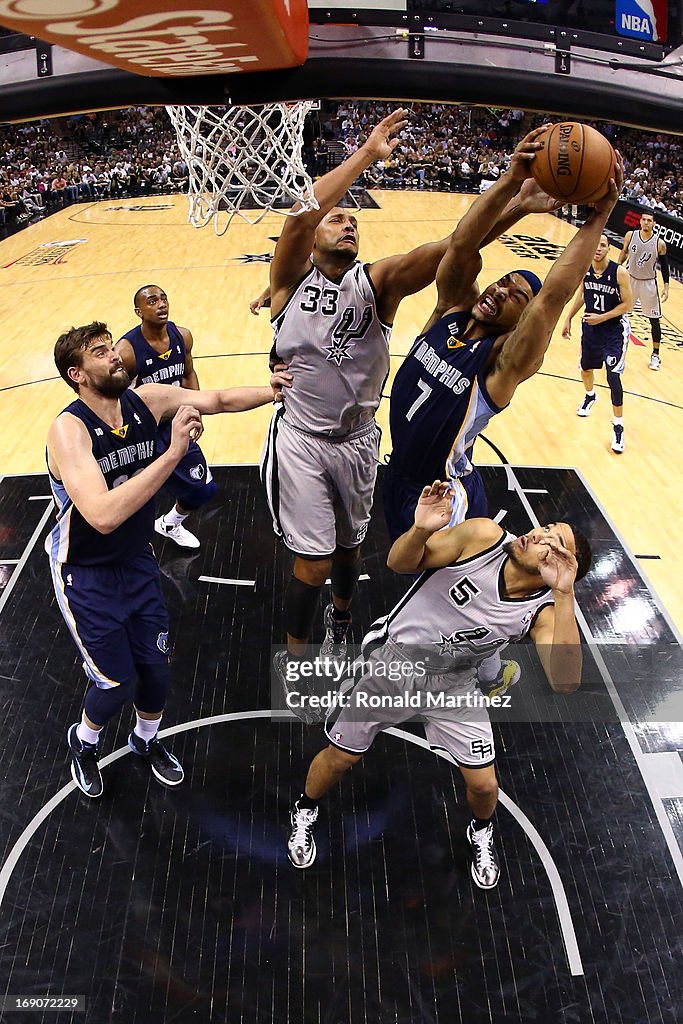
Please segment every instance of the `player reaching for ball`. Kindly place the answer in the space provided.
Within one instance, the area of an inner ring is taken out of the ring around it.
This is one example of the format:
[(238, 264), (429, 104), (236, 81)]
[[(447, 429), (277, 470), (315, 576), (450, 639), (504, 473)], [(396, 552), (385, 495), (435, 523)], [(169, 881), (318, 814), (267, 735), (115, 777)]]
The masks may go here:
[(384, 509), (391, 540), (408, 530), (421, 489), (434, 478), (448, 479), (452, 488), (451, 526), (468, 517), (487, 515), (487, 505), (482, 482), (471, 461), (473, 442), (489, 420), (509, 404), (518, 386), (540, 368), (562, 309), (580, 284), (596, 250), (607, 219), (616, 202), (623, 178), (620, 159), (607, 195), (594, 204), (594, 210), (550, 270), (543, 286), (537, 275), (525, 270), (510, 271), (479, 294), (476, 279), (482, 265), (480, 250), (487, 235), (516, 191), (539, 190), (531, 179), (531, 167), (544, 126), (529, 133), (515, 149), (508, 172), (474, 202), (454, 232), (437, 272), (437, 305), (398, 371), (391, 391), (390, 422), (393, 448), (384, 487)]

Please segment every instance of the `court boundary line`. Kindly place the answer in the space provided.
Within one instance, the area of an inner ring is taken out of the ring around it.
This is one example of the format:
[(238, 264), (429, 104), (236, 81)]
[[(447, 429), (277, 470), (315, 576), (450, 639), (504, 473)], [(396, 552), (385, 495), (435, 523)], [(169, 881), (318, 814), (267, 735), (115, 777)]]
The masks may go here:
[[(539, 857), (550, 882), (571, 975), (578, 976), (584, 973), (568, 902), (558, 869), (544, 841), (530, 820), (513, 800), (499, 789), (499, 801), (518, 823), (529, 839)], [(31, 819), (15, 842), (0, 869), (0, 910), (14, 870), (32, 838), (49, 815), (73, 792), (79, 792), (76, 783), (72, 780), (55, 793)], [(158, 736), (164, 738), (212, 725), (257, 719), (272, 719), (275, 715), (277, 721), (298, 721), (293, 712), (256, 709), (251, 711), (235, 712), (188, 721), (160, 730)], [(423, 748), (448, 760), (447, 754), (431, 750), (426, 739), (391, 727), (386, 733)], [(100, 759), (100, 768), (106, 767), (132, 752), (127, 744)]]

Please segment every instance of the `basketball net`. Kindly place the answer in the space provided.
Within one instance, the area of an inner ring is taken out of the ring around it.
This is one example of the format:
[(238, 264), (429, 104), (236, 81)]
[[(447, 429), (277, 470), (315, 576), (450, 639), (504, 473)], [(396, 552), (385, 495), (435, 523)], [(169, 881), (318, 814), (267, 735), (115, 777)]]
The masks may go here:
[(176, 132), (180, 152), (188, 167), (189, 177), (189, 221), (196, 227), (203, 227), (212, 220), (217, 235), (224, 235), (236, 214), (253, 225), (277, 206), (295, 204), (295, 209), (277, 209), (280, 214), (291, 216), (320, 207), (314, 195), (312, 182), (302, 163), (303, 128), (306, 116), (315, 105), (312, 100), (295, 103), (272, 103), (257, 107), (232, 106), (226, 107), (171, 106), (167, 108)]

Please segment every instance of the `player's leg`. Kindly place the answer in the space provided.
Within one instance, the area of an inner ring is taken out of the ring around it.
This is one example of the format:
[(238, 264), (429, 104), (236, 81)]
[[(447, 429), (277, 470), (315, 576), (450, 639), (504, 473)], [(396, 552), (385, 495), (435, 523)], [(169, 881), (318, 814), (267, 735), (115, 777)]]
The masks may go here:
[(53, 583), (58, 605), (83, 660), (83, 667), (91, 684), (86, 694), (80, 720), (68, 728), (67, 741), (71, 754), (71, 772), (73, 780), (85, 795), (92, 798), (99, 797), (104, 789), (98, 763), (99, 739), (103, 728), (133, 696), (135, 669), (125, 630), (125, 608), (117, 571), (109, 567), (88, 567), (67, 565), (50, 559)]
[(583, 323), (582, 328), (580, 368), (581, 376), (585, 392), (581, 402), (577, 409), (577, 415), (581, 417), (589, 416), (597, 399), (597, 395), (594, 386), (594, 370), (601, 366), (603, 362), (602, 350), (599, 341), (596, 345), (594, 336), (595, 328)]
[(195, 442), (190, 442), (188, 452), (178, 464), (166, 485), (176, 499), (170, 510), (155, 521), (156, 532), (172, 540), (182, 548), (197, 549), (200, 545), (198, 538), (187, 529), (184, 524), (187, 517), (211, 499), (216, 492), (216, 485), (202, 451)]
[(325, 467), (334, 487), (334, 507), (336, 526), (336, 545), (331, 569), (332, 603), (325, 608), (326, 635), (321, 653), (339, 657), (344, 655), (347, 635), (351, 622), (350, 608), (361, 567), (360, 545), (367, 532), (374, 493), (381, 433), (374, 421), (357, 436), (335, 444), (329, 443), (324, 450)]
[(630, 326), (626, 320), (622, 328), (621, 336), (615, 336), (614, 340), (606, 348), (605, 362), (607, 381), (610, 389), (613, 412), (613, 437), (610, 449), (616, 453), (623, 453), (625, 449), (623, 410), (623, 393), (622, 374), (625, 367), (626, 354), (630, 335)]
[(360, 572), (361, 563), (360, 546), (345, 548), (338, 545), (332, 558), (331, 577), (332, 601), (325, 607), (324, 616), (325, 635), (320, 651), (321, 656), (340, 658), (345, 657), (348, 631), (352, 620), (350, 609), (352, 599)]
[(445, 751), (453, 763), (457, 765), (465, 782), (468, 805), (472, 815), (466, 834), (472, 853), (471, 873), (474, 881), (480, 888), (491, 889), (497, 884), (500, 873), (499, 859), (494, 844), (493, 815), (497, 806), (498, 787), (495, 769), (495, 750), (491, 726), (485, 709), (476, 707), (460, 707), (450, 712), (439, 711), (425, 716), (425, 733), (431, 748)]
[(650, 364), (650, 369), (661, 369), (661, 355), (660, 351), (661, 343), (661, 320), (657, 317), (649, 317), (650, 321), (652, 337), (652, 354)]
[(649, 368), (658, 371), (661, 367), (661, 305), (656, 278), (641, 282), (641, 303), (643, 312), (650, 320), (653, 348)]
[(128, 739), (130, 749), (148, 763), (155, 778), (165, 785), (174, 786), (183, 781), (184, 773), (179, 761), (157, 737), (170, 687), (168, 612), (164, 602), (156, 560), (151, 553), (145, 552), (126, 566), (128, 619), (126, 624), (128, 640), (137, 671), (137, 682), (134, 698), (136, 721)]

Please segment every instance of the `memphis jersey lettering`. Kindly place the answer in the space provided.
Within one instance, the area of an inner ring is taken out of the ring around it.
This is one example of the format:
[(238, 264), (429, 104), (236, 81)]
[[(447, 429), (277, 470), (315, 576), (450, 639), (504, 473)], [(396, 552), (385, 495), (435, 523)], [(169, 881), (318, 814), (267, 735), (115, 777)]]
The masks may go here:
[[(618, 263), (610, 259), (604, 272), (598, 277), (591, 265), (584, 279), (583, 286), (584, 301), (587, 312), (600, 314), (613, 311), (620, 303), (621, 297), (617, 279)], [(621, 332), (622, 317), (618, 317), (596, 326), (603, 328), (611, 324)]]
[(274, 337), (271, 364), (280, 360), (288, 364), (293, 377), (293, 387), (287, 390), (284, 415), (285, 421), (300, 430), (324, 437), (345, 437), (371, 421), (379, 404), (383, 385), (389, 370), (389, 340), (391, 328), (380, 321), (376, 308), (376, 296), (366, 264), (356, 261), (345, 273), (340, 281), (331, 281), (313, 265), (297, 286), (284, 308), (273, 320)]
[[(123, 335), (130, 343), (135, 355), (136, 363), (136, 374), (135, 387), (145, 384), (154, 383), (181, 386), (185, 371), (186, 350), (184, 340), (177, 326), (169, 320), (166, 325), (171, 345), (165, 353), (159, 353), (145, 340), (140, 324)], [(161, 423), (158, 429), (162, 450), (166, 449), (170, 442), (172, 424), (170, 419)]]
[(442, 318), (424, 335), (418, 337), (397, 373), (391, 392), (390, 421), (393, 450), (391, 458), (392, 469), (401, 476), (419, 484), (438, 479), (451, 479), (469, 474), (472, 469), (468, 454), (476, 437), (494, 415), (502, 410), (488, 397), (484, 380), (484, 370), (496, 338), (464, 339), (460, 337), (470, 319), (470, 311), (460, 311)]
[[(57, 510), (57, 522), (50, 535), (49, 552), (54, 562), (91, 566), (125, 562), (141, 553), (148, 545), (152, 537), (155, 512), (154, 498), (149, 501), (110, 534), (102, 534), (89, 524), (73, 504), (62, 483), (50, 475), (50, 483)], [(109, 490), (123, 483), (151, 463), (155, 456), (156, 420), (142, 400), (129, 388), (120, 398), (124, 427), (115, 431), (78, 399), (62, 411), (82, 420), (91, 438), (93, 454), (101, 470)]]
[[(421, 575), (407, 593), (388, 615), (373, 624), (362, 642), (365, 655), (375, 645), (389, 641), (398, 646), (409, 660), (424, 663), (428, 671), (460, 675), (466, 683), (481, 660), (502, 649), (511, 641), (521, 640), (532, 627), (541, 608), (552, 603), (551, 591), (542, 584), (537, 592), (519, 600), (504, 597), (503, 570), (508, 557), (505, 549), (506, 543), (514, 539), (502, 530), (499, 539), (489, 548), (475, 556), (437, 570), (429, 570)], [(429, 687), (428, 682), (419, 686)]]

